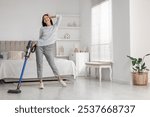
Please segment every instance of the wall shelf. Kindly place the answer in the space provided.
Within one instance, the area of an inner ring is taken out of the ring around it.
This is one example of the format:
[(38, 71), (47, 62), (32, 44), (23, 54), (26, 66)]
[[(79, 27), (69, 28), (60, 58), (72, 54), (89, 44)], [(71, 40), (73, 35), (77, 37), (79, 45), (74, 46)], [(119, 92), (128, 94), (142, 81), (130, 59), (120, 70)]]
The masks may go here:
[(62, 20), (60, 26), (58, 30), (58, 40), (56, 42), (56, 57), (63, 58), (68, 58), (71, 53), (73, 52), (74, 48), (79, 48), (80, 44), (80, 23), (79, 19), (81, 17), (77, 14), (62, 14)]
[(55, 40), (58, 41), (81, 41), (78, 39), (57, 39), (59, 40)]
[(80, 17), (80, 15), (76, 14), (62, 14), (63, 17)]
[(65, 27), (61, 27), (58, 29), (79, 29), (81, 28), (77, 26), (75, 27), (71, 26), (67, 26)]

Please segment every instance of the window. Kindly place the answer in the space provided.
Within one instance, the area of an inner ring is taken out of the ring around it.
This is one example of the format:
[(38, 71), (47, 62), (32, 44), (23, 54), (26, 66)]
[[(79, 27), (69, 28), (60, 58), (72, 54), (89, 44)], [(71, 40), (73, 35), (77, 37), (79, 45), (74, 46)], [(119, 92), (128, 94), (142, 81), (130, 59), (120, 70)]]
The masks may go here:
[(110, 1), (108, 0), (105, 1), (93, 7), (92, 8), (92, 35), (91, 52), (91, 61), (104, 60), (112, 60), (112, 47), (111, 30), (111, 14)]

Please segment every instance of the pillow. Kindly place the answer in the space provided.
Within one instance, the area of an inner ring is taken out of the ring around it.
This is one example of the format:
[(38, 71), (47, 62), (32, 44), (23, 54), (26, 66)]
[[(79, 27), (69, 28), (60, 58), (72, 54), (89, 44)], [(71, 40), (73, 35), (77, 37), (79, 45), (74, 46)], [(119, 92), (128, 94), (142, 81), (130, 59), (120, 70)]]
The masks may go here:
[(23, 59), (23, 53), (25, 52), (21, 51), (9, 51), (8, 54), (8, 59), (14, 60), (18, 60)]
[(1, 56), (2, 55), (4, 60), (7, 60), (8, 58), (8, 52), (1, 52)]

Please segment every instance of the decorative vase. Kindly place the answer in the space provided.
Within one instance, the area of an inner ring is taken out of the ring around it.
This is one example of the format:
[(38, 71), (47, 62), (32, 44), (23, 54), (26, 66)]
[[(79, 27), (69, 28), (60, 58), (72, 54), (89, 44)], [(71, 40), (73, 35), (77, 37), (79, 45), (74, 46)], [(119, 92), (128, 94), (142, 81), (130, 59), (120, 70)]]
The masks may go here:
[(59, 55), (64, 55), (64, 47), (62, 46), (59, 47), (59, 53), (58, 51)]
[(75, 48), (74, 50), (74, 54), (75, 53), (79, 52), (78, 48)]

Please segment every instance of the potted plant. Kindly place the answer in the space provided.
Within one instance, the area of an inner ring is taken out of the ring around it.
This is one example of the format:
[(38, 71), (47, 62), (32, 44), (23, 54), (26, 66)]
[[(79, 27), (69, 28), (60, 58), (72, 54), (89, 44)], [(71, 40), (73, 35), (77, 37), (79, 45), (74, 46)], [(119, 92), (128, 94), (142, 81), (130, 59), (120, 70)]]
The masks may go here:
[(135, 58), (130, 56), (126, 56), (132, 61), (132, 71), (133, 69), (132, 76), (132, 80), (134, 85), (147, 85), (148, 81), (148, 73), (149, 69), (147, 69), (147, 67), (144, 61), (144, 59), (145, 57), (150, 55), (150, 54), (145, 54), (143, 58)]

